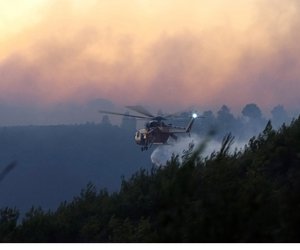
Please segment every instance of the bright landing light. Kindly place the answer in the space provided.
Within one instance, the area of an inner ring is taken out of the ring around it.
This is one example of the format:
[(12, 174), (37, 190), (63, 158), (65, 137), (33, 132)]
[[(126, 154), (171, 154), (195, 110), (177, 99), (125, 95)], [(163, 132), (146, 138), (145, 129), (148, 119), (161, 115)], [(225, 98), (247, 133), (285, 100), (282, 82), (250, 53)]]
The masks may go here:
[(192, 116), (193, 118), (197, 118), (199, 116), (195, 113), (193, 113)]

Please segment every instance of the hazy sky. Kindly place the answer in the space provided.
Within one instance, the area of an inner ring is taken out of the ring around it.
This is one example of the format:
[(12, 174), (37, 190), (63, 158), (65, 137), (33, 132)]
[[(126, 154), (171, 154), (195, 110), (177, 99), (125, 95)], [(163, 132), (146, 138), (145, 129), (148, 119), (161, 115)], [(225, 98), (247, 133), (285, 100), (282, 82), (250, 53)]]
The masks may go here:
[(67, 102), (83, 103), (96, 98), (110, 99), (120, 105), (144, 104), (167, 109), (180, 109), (192, 105), (207, 107), (215, 107), (225, 104), (237, 109), (248, 102), (255, 102), (264, 109), (269, 109), (278, 104), (282, 104), (288, 108), (300, 108), (300, 0), (245, 0), (241, 1), (221, 0), (57, 0), (0, 0), (0, 104), (49, 106)]

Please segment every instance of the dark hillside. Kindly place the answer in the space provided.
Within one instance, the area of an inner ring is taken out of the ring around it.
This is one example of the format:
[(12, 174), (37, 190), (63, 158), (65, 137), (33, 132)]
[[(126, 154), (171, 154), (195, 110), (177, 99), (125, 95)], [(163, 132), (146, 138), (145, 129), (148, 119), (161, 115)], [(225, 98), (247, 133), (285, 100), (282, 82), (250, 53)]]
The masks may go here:
[(224, 139), (221, 149), (205, 159), (201, 158), (201, 153), (205, 144), (198, 145), (193, 152), (189, 150), (185, 154), (184, 162), (180, 164), (176, 156), (163, 167), (150, 170), (141, 170), (127, 179), (122, 180), (121, 191), (111, 194), (104, 190), (98, 191), (91, 183), (72, 202), (62, 203), (55, 212), (46, 212), (40, 209), (31, 209), (20, 225), (15, 225), (18, 214), (17, 209), (2, 209), (0, 221), (1, 240), (7, 242), (299, 242), (300, 218), (299, 214), (300, 198), (300, 119), (296, 119), (289, 127), (283, 126), (278, 131), (274, 131), (270, 123), (258, 137), (252, 138), (243, 152), (228, 153), (233, 139), (231, 135), (227, 135)]

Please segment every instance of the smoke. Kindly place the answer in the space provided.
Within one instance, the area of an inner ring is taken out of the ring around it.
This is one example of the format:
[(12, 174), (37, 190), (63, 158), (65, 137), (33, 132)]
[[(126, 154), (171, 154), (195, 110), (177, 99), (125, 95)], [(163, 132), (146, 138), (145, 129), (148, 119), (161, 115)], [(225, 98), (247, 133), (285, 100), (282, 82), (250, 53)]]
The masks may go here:
[[(199, 136), (196, 134), (191, 134), (191, 137), (181, 137), (175, 142), (171, 143), (167, 145), (160, 145), (153, 151), (151, 155), (151, 162), (157, 166), (163, 166), (171, 159), (173, 155), (179, 155), (179, 161), (182, 162), (182, 156), (184, 155), (184, 151), (188, 150), (191, 144), (196, 146), (200, 144), (200, 143), (204, 143), (207, 139)], [(214, 152), (219, 152), (222, 143), (215, 139), (211, 139), (205, 146), (205, 148), (201, 155), (203, 158), (208, 157)], [(230, 153), (232, 153), (236, 150), (242, 150), (247, 143), (247, 141), (234, 141), (230, 149)]]
[(300, 22), (299, 15), (300, 9), (298, 1), (294, 0), (283, 1), (275, 0), (270, 9), (270, 0), (258, 1), (243, 1), (243, 3), (220, 1), (194, 1), (191, 5), (182, 0), (166, 1), (162, 5), (160, 1), (129, 1), (85, 1), (77, 6), (73, 0), (50, 1), (42, 10), (39, 21), (16, 35), (3, 39), (2, 54), (0, 52), (0, 101), (7, 103), (32, 103), (38, 106), (45, 105), (56, 105), (62, 102), (82, 102), (99, 97), (110, 99), (119, 104), (129, 104), (140, 103), (176, 109), (192, 105), (218, 106), (224, 103), (237, 107), (247, 102), (255, 102), (267, 108), (279, 102), (288, 108), (300, 105), (299, 100), (299, 34), (294, 30), (299, 30)]

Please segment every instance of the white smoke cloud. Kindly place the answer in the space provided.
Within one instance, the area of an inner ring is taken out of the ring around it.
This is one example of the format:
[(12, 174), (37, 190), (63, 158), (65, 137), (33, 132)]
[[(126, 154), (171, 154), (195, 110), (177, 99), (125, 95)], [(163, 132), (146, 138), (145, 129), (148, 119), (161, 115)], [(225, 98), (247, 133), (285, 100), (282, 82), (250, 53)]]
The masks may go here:
[[(169, 143), (171, 144), (165, 145), (161, 145), (156, 148), (151, 155), (151, 159), (152, 163), (158, 166), (162, 166), (166, 164), (167, 161), (171, 159), (172, 155), (179, 155), (179, 159), (180, 161), (184, 151), (188, 149), (190, 144), (192, 144), (197, 145), (203, 141), (203, 139), (199, 137), (199, 136), (195, 134), (191, 134), (191, 136), (189, 137), (179, 137), (177, 141), (173, 141)], [(212, 147), (206, 149), (209, 151), (212, 150)], [(207, 154), (210, 152), (206, 152)]]
[[(151, 162), (157, 166), (164, 166), (167, 162), (167, 161), (171, 159), (172, 155), (178, 155), (181, 162), (184, 151), (188, 149), (191, 143), (196, 146), (208, 139), (202, 138), (194, 133), (189, 137), (181, 137), (175, 142), (171, 142), (167, 145), (160, 145), (153, 151), (151, 155)], [(202, 153), (202, 157), (209, 157), (213, 152), (217, 152), (220, 150), (222, 143), (214, 139), (210, 139), (207, 143), (203, 152)], [(244, 148), (248, 141), (234, 141), (229, 151), (232, 153), (237, 149), (239, 150)]]

